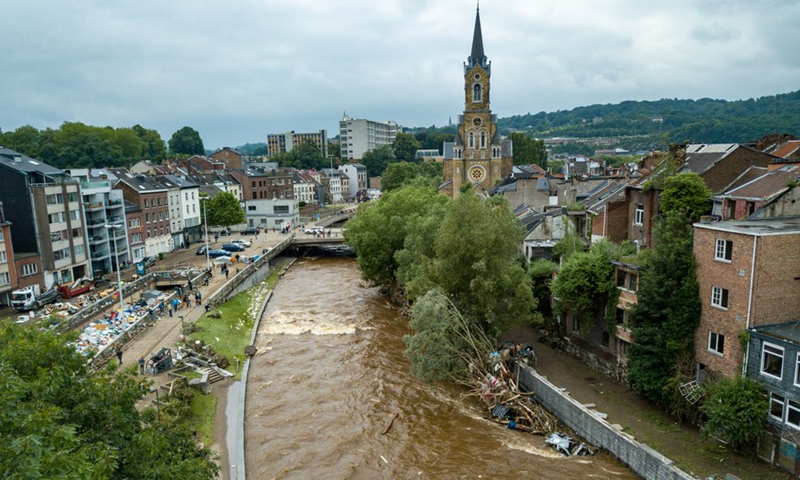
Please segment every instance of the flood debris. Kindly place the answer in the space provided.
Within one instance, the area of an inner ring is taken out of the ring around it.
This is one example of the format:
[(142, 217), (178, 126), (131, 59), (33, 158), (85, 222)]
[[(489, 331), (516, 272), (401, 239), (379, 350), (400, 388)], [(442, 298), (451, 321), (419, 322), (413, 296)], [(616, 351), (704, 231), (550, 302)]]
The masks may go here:
[(549, 446), (566, 456), (587, 456), (595, 454), (588, 446), (575, 440), (568, 435), (560, 432), (554, 432), (547, 436), (545, 440), (545, 445)]

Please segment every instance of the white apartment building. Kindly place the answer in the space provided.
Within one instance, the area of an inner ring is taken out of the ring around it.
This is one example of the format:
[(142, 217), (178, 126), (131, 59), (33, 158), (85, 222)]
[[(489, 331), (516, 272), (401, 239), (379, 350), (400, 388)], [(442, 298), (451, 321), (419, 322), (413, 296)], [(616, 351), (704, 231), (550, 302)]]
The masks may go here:
[(283, 227), (297, 225), (299, 221), (299, 206), (297, 198), (289, 199), (264, 199), (248, 200), (246, 203), (246, 220), (248, 227), (260, 227), (266, 230), (268, 229), (279, 230)]
[(157, 178), (159, 182), (167, 188), (168, 194), (170, 229), (172, 233), (173, 248), (179, 248), (202, 240), (202, 236), (199, 189), (199, 185), (182, 175), (164, 175)]
[(363, 119), (354, 119), (345, 114), (340, 124), (340, 155), (343, 160), (360, 160), (366, 152), (384, 145), (391, 145), (394, 141), (397, 134), (402, 131), (402, 126), (393, 121), (388, 121), (384, 123)]
[(343, 196), (348, 199), (357, 198), (359, 192), (367, 190), (367, 170), (364, 165), (357, 163), (349, 163), (339, 166), (338, 168), (340, 172), (349, 179), (348, 187), (347, 191), (343, 191)]
[(334, 203), (341, 202), (343, 198), (342, 195), (341, 178), (342, 174), (336, 169), (325, 168), (327, 169), (321, 169), (321, 179), (322, 183), (325, 187), (326, 203)]

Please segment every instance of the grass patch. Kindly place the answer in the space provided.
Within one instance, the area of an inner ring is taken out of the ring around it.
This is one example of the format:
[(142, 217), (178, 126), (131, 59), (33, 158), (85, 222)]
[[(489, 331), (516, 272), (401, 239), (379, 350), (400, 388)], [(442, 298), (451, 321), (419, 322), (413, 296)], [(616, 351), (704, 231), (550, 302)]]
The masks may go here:
[(189, 404), (189, 416), (186, 420), (186, 426), (197, 433), (198, 437), (206, 446), (210, 446), (212, 442), (215, 416), (217, 401), (217, 397), (213, 395), (205, 395), (199, 392), (195, 392)]
[(225, 356), (230, 364), (226, 369), (235, 373), (235, 380), (241, 379), (241, 368), (237, 369), (237, 360), (241, 366), (245, 358), (244, 350), (249, 344), (253, 327), (261, 306), (267, 293), (278, 280), (280, 272), (277, 268), (260, 284), (235, 296), (227, 302), (216, 307), (211, 311), (220, 313), (220, 318), (213, 318), (206, 312), (197, 322), (198, 331), (192, 332), (189, 336), (190, 341), (201, 340), (219, 354)]

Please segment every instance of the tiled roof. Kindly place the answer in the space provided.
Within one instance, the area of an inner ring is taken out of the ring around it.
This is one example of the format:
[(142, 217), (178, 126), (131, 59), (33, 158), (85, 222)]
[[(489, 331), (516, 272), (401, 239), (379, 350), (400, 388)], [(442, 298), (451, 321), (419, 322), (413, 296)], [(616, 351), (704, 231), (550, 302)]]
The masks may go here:
[(788, 158), (792, 156), (797, 153), (800, 148), (800, 140), (793, 140), (787, 142), (779, 147), (775, 150), (770, 153), (774, 156), (782, 158)]
[(800, 167), (794, 166), (789, 166), (764, 174), (757, 178), (743, 185), (728, 191), (720, 197), (759, 200), (768, 200), (782, 193), (788, 189), (788, 185), (790, 181), (795, 180), (800, 176)]
[(686, 149), (686, 161), (681, 171), (689, 171), (701, 174), (735, 150), (740, 146), (736, 144), (713, 144), (709, 145), (701, 144), (688, 145)]

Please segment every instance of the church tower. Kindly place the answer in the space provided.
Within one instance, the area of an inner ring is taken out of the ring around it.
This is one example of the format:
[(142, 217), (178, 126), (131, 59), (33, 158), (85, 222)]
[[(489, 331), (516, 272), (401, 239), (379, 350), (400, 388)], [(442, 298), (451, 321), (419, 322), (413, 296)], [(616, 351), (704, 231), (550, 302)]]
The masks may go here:
[(501, 139), (496, 123), (498, 118), (490, 112), (490, 88), (491, 64), (484, 52), (479, 12), (478, 8), (476, 15), (471, 52), (464, 66), (464, 88), (465, 102), (463, 115), (458, 115), (457, 134), (453, 143), (445, 146), (444, 175), (441, 191), (454, 197), (458, 196), (462, 185), (470, 184), (474, 193), (486, 195), (491, 188), (511, 173), (513, 163), (512, 158), (511, 141)]

